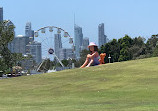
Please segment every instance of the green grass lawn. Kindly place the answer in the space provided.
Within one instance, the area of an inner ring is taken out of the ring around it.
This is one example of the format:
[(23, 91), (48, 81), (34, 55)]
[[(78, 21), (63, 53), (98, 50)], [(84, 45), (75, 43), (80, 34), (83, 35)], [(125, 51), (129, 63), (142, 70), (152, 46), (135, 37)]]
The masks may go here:
[(107, 64), (99, 66), (81, 69), (67, 70), (59, 72), (46, 74), (37, 75), (22, 77), (7, 79), (0, 80), (0, 111), (158, 111), (158, 58), (151, 58), (147, 59), (144, 59), (119, 63)]

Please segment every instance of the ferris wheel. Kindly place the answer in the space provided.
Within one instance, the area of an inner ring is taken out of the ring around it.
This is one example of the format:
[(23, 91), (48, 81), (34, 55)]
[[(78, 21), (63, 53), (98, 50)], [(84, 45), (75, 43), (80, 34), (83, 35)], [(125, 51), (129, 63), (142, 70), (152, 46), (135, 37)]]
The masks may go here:
[(40, 64), (37, 69), (37, 71), (39, 70), (42, 65), (43, 65), (45, 70), (49, 70), (49, 67), (45, 67), (51, 62), (49, 61), (54, 61), (55, 59), (60, 63), (62, 67), (64, 67), (63, 63), (60, 61), (62, 60), (70, 58), (73, 59), (74, 57), (74, 46), (73, 39), (69, 34), (68, 32), (63, 29), (59, 27), (53, 26), (45, 26), (47, 27), (43, 27), (34, 32), (34, 37), (35, 35), (34, 41), (41, 43), (42, 62)]

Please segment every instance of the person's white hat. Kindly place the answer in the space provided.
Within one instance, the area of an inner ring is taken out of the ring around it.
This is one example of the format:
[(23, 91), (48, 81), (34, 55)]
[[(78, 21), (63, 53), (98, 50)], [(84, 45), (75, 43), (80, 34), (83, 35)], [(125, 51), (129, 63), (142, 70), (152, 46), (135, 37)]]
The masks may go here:
[(97, 46), (94, 42), (90, 42), (89, 46), (87, 47), (93, 46)]

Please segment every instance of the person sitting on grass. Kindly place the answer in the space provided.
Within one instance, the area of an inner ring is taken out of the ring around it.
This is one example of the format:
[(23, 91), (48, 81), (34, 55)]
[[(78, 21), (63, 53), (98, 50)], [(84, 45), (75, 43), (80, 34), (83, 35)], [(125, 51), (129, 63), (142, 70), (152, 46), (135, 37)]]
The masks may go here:
[(88, 54), (86, 59), (84, 63), (80, 68), (89, 67), (92, 65), (93, 66), (99, 65), (100, 64), (99, 59), (100, 57), (98, 51), (98, 47), (94, 42), (90, 42), (90, 43), (88, 47), (90, 52), (90, 54)]

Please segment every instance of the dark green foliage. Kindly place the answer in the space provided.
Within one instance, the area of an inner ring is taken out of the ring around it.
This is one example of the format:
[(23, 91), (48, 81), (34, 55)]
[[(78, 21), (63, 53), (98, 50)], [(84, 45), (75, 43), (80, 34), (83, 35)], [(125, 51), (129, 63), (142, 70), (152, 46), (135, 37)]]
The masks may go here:
[(14, 36), (14, 26), (10, 25), (11, 26), (7, 26), (7, 21), (2, 21), (4, 22), (0, 22), (0, 54), (1, 58), (0, 59), (0, 71), (6, 72), (5, 71), (13, 66), (13, 64), (12, 57), (13, 57), (7, 46), (8, 46), (8, 43), (13, 40)]
[(153, 52), (153, 56), (156, 57), (158, 56), (158, 45), (157, 45), (154, 50)]
[(141, 37), (137, 37), (133, 39), (133, 44), (129, 49), (130, 54), (132, 59), (135, 59), (140, 58), (138, 57), (145, 54), (145, 42), (144, 44), (145, 39)]
[(64, 60), (60, 61), (62, 62), (64, 66), (68, 66), (69, 62), (68, 60)]
[(127, 35), (124, 35), (126, 36), (118, 40), (118, 42), (120, 45), (120, 55), (118, 61), (126, 61), (131, 59), (131, 54), (130, 56), (129, 48), (132, 46), (133, 42), (132, 38)]
[(105, 57), (105, 61), (108, 62), (108, 58), (109, 54), (113, 57), (112, 58), (111, 62), (116, 61), (114, 62), (118, 62), (120, 50), (120, 45), (116, 39), (113, 39), (111, 42), (107, 43), (103, 46), (102, 46), (100, 51), (98, 52), (100, 53), (104, 53), (105, 52), (107, 56)]
[(152, 57), (152, 53), (153, 54), (155, 49), (157, 45), (158, 40), (158, 36), (156, 35), (152, 35), (152, 37), (148, 39), (147, 43), (146, 44), (146, 54), (150, 54)]
[(125, 61), (135, 59), (145, 58), (149, 57), (158, 56), (158, 35), (152, 35), (151, 38), (148, 39), (146, 43), (144, 38), (139, 36), (132, 39), (132, 38), (127, 35), (125, 35), (125, 37), (118, 39), (119, 40), (114, 39), (110, 42), (105, 44), (100, 48), (99, 53), (106, 53), (107, 55), (105, 59), (106, 62), (108, 62), (108, 59), (109, 53), (112, 58), (111, 57), (111, 62)]
[(121, 38), (117, 41), (116, 39), (113, 39), (111, 42), (107, 43), (103, 46), (101, 48), (99, 52), (101, 53), (105, 53), (108, 55), (105, 57), (105, 61), (108, 62), (108, 59), (109, 53), (110, 55), (112, 58), (111, 57), (111, 62), (115, 62), (122, 61), (130, 60), (131, 58), (130, 52), (129, 51), (129, 47), (131, 47), (133, 43), (133, 42), (132, 38), (127, 35), (124, 36), (126, 37)]

